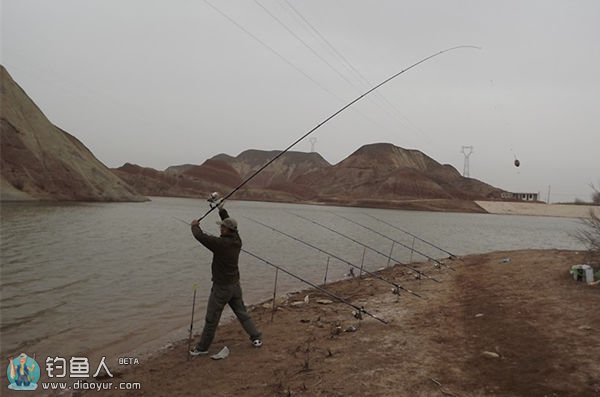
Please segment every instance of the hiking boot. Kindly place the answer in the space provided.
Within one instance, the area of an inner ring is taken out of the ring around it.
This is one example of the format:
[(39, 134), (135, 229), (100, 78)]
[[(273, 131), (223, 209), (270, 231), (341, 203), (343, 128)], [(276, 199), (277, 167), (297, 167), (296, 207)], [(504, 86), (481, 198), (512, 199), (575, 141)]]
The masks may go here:
[(257, 338), (257, 339), (252, 340), (252, 343), (253, 347), (258, 348), (260, 348), (263, 344), (262, 340)]

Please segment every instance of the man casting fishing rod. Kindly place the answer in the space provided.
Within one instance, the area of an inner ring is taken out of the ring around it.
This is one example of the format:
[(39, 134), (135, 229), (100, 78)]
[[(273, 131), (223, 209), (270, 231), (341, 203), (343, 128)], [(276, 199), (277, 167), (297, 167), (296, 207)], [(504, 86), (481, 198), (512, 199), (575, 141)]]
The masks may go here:
[(200, 340), (194, 349), (190, 351), (191, 356), (206, 355), (215, 335), (216, 331), (224, 306), (228, 304), (249, 336), (253, 346), (257, 348), (262, 346), (261, 334), (257, 329), (246, 309), (242, 296), (238, 263), (240, 253), (242, 245), (242, 241), (239, 235), (237, 221), (229, 216), (228, 212), (223, 208), (224, 202), (220, 201), (218, 205), (221, 222), (217, 222), (220, 226), (220, 236), (218, 237), (207, 234), (200, 228), (198, 219), (191, 222), (191, 232), (198, 241), (213, 253), (213, 258), (211, 266), (212, 274), (212, 287), (206, 311), (205, 324)]
[[(462, 45), (443, 50), (424, 58), (386, 79), (360, 95), (330, 115), (313, 128), (297, 139), (282, 151), (255, 171), (220, 200), (221, 205), (213, 206), (202, 216), (192, 222), (192, 232), (197, 240), (213, 252), (212, 272), (213, 278), (213, 283), (207, 309), (206, 321), (200, 342), (190, 353), (194, 355), (206, 354), (214, 336), (224, 305), (229, 304), (251, 338), (254, 346), (258, 347), (262, 346), (261, 334), (257, 331), (244, 306), (239, 279), (238, 259), (242, 243), (237, 231), (237, 222), (228, 217), (227, 213), (222, 207), (222, 203), (235, 193), (277, 159), (329, 121), (366, 96), (380, 87), (413, 68), (427, 61), (444, 53), (462, 48), (479, 48), (474, 46)], [(199, 226), (199, 221), (205, 218), (217, 207), (222, 220), (220, 237), (209, 236), (202, 231)], [(248, 254), (273, 266), (273, 264), (247, 252)]]

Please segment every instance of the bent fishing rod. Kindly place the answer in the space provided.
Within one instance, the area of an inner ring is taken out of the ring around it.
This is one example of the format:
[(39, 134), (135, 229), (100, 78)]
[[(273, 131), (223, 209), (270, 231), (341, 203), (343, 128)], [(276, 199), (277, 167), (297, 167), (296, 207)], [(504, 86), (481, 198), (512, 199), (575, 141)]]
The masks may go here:
[[(301, 277), (294, 274), (288, 270), (254, 254), (242, 248), (241, 251), (248, 255), (273, 267), (308, 285), (320, 291), (342, 303), (346, 304), (356, 310), (356, 317), (360, 319), (360, 314), (365, 314), (387, 325), (389, 322), (369, 312), (362, 307), (355, 305), (343, 298)], [(179, 218), (172, 216), (172, 218), (189, 226), (189, 223)]]
[(287, 233), (277, 229), (276, 228), (251, 218), (245, 217), (244, 218), (256, 223), (275, 232), (279, 233), (293, 240), (303, 244), (322, 253), (327, 255), (351, 266), (355, 268), (360, 269), (365, 273), (373, 277), (389, 284), (393, 286), (396, 294), (401, 289), (417, 297), (422, 298), (420, 295), (407, 288), (404, 287), (394, 282), (388, 280), (384, 278), (378, 274), (365, 270), (349, 261), (342, 258), (336, 255), (307, 242)]
[(399, 264), (415, 272), (421, 276), (436, 282), (440, 283), (442, 282), (436, 279), (437, 278), (432, 277), (417, 269), (401, 262), (394, 258), (382, 252), (359, 241), (336, 230), (320, 223), (309, 218), (290, 212), (290, 214), (305, 220), (319, 226), (351, 241), (383, 256), (391, 259), (395, 261)]
[(360, 307), (333, 293), (319, 286), (296, 275), (282, 267), (274, 264), (273, 263), (250, 252), (242, 248), (241, 251), (252, 257), (269, 265), (291, 276), (296, 279), (309, 285), (314, 288), (343, 303), (355, 309), (357, 314), (365, 314), (387, 325), (389, 322), (367, 311), (362, 307)]
[(393, 228), (411, 236), (418, 240), (435, 248), (450, 255), (450, 259), (452, 260), (457, 258), (458, 257), (454, 254), (436, 245), (417, 236), (401, 228), (372, 215), (366, 213), (362, 213), (376, 220)]
[(349, 218), (339, 214), (332, 212), (330, 213), (367, 230), (391, 241), (401, 246), (411, 250), (424, 257), (436, 263), (441, 266), (445, 266), (450, 269), (454, 271), (454, 269), (449, 266), (430, 256), (405, 244), (390, 237), (376, 230), (362, 224)]
[[(481, 49), (480, 47), (469, 45), (460, 45), (443, 50), (428, 56), (424, 58), (395, 74), (389, 77), (354, 99), (333, 113), (318, 124), (292, 143), (282, 151), (254, 172), (221, 199), (221, 202), (225, 201), (271, 164), (301, 141), (306, 138), (322, 126), (354, 104), (372, 92), (399, 76), (413, 68), (427, 61), (444, 53), (462, 48)], [(199, 222), (207, 216), (217, 207), (212, 205), (209, 210), (204, 215), (199, 218)]]

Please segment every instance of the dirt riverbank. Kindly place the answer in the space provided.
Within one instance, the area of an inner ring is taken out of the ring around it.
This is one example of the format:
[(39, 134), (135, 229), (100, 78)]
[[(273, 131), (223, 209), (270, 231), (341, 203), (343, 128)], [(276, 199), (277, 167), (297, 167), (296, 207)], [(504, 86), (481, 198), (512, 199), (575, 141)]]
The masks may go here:
[[(328, 285), (328, 289), (388, 321), (387, 325), (368, 317), (360, 322), (352, 317), (351, 308), (340, 303), (319, 304), (318, 299), (330, 299), (321, 293), (309, 290), (296, 293), (276, 311), (272, 323), (270, 305), (258, 305), (251, 311), (264, 336), (264, 346), (260, 349), (253, 348), (237, 322), (221, 325), (210, 354), (227, 345), (232, 352), (226, 360), (216, 361), (204, 356), (185, 361), (187, 343), (183, 341), (115, 378), (114, 382), (141, 382), (142, 391), (89, 392), (85, 395), (121, 396), (488, 396), (600, 396), (600, 286), (590, 286), (573, 281), (568, 274), (569, 265), (580, 263), (585, 255), (576, 252), (551, 250), (524, 250), (467, 256), (449, 263), (455, 270), (437, 270), (429, 263), (416, 265), (422, 270), (442, 281), (418, 280), (400, 265), (382, 271), (381, 275), (417, 292), (424, 300), (403, 292), (399, 298), (391, 292), (391, 286), (371, 277), (341, 281)], [(304, 299), (309, 294), (309, 304), (292, 304)], [(354, 326), (358, 328), (355, 332), (344, 332)]]

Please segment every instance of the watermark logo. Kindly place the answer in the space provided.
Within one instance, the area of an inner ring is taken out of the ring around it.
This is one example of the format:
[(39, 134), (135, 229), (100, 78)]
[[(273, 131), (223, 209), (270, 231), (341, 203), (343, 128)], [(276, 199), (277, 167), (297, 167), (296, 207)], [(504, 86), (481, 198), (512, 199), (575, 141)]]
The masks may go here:
[(7, 376), (10, 383), (7, 387), (12, 390), (36, 390), (38, 386), (38, 382), (40, 378), (40, 367), (33, 357), (29, 357), (26, 353), (21, 353), (18, 357), (9, 359), (9, 364), (7, 368)]
[[(96, 391), (111, 390), (141, 390), (142, 386), (140, 382), (119, 382), (115, 380), (113, 375), (107, 364), (106, 356), (102, 356), (98, 366), (91, 365), (89, 358), (80, 356), (67, 358), (58, 356), (47, 357), (42, 363), (46, 365), (40, 368), (34, 357), (30, 357), (23, 353), (15, 358), (10, 357), (7, 372), (9, 382), (8, 388), (12, 390), (35, 390), (39, 389), (56, 392), (92, 390)], [(118, 364), (123, 366), (140, 365), (140, 360), (135, 357), (118, 357)], [(45, 371), (48, 381), (40, 381), (41, 371)]]

